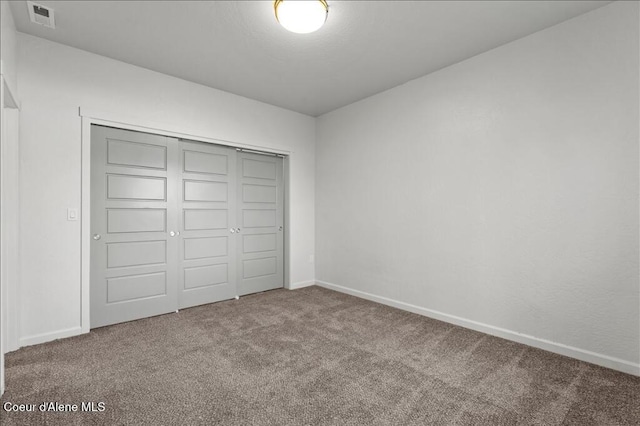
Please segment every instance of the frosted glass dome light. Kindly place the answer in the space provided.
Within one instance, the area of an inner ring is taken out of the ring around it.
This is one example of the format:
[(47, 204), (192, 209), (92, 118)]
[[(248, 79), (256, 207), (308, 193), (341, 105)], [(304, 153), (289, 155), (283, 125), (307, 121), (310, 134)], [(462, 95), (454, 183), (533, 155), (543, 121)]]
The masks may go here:
[(328, 3), (324, 0), (276, 0), (274, 3), (275, 14), (278, 21), (284, 28), (292, 32), (302, 34), (310, 33), (318, 30), (325, 23), (328, 13)]

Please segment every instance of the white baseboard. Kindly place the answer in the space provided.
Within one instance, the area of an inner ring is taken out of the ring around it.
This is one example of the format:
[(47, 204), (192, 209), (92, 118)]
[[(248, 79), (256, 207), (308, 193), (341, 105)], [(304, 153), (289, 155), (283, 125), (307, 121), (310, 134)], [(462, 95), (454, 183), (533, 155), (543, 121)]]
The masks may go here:
[(20, 347), (34, 345), (51, 341), (63, 338), (71, 337), (77, 335), (82, 334), (82, 330), (80, 326), (66, 329), (45, 333), (24, 337), (19, 339)]
[(317, 283), (313, 280), (309, 280), (311, 281), (304, 281), (295, 283), (291, 283), (288, 288), (290, 290), (294, 290), (310, 286), (314, 285)]
[(319, 286), (407, 311), (477, 331), (548, 351), (633, 375), (640, 376), (640, 364), (634, 363), (628, 361), (551, 341), (478, 322), (452, 315), (364, 292), (323, 281), (314, 282)]

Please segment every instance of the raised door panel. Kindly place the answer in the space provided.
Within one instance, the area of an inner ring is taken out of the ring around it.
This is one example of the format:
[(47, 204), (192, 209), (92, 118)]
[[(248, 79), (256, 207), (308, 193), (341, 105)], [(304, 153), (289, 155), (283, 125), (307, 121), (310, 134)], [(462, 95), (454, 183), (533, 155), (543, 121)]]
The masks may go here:
[(184, 181), (184, 196), (183, 201), (220, 202), (227, 202), (229, 190), (227, 182), (216, 182), (185, 180)]
[(184, 150), (184, 172), (191, 173), (226, 175), (228, 174), (229, 162), (228, 154), (216, 154), (197, 151)]
[(276, 251), (278, 247), (278, 233), (270, 233), (268, 234), (253, 234), (255, 235), (246, 234), (242, 235), (243, 247), (243, 253), (252, 253), (263, 252)]
[(221, 236), (219, 237), (208, 237), (186, 238), (184, 240), (184, 259), (187, 260), (201, 259), (219, 257), (228, 255), (229, 238), (225, 236)]
[(243, 194), (242, 201), (249, 203), (276, 203), (277, 199), (277, 187), (274, 185), (263, 185), (247, 184), (243, 184), (242, 189)]
[(250, 210), (243, 210), (241, 213), (241, 222), (244, 229), (263, 228), (272, 228), (276, 227), (278, 222), (277, 217), (277, 209), (252, 209)]
[(167, 228), (167, 208), (105, 208), (106, 218), (106, 234), (131, 233), (156, 232), (166, 233)]
[(107, 251), (107, 268), (117, 268), (137, 266), (159, 265), (167, 263), (167, 243), (164, 239), (157, 241), (142, 241), (110, 243), (106, 245)]
[(265, 161), (265, 159), (258, 159), (242, 158), (242, 176), (248, 178), (252, 178), (265, 179), (272, 182), (277, 180), (278, 170), (278, 166), (277, 162), (271, 161)]
[(277, 257), (273, 256), (274, 257), (268, 257), (255, 259), (251, 259), (243, 260), (243, 278), (270, 277), (277, 273)]
[(114, 200), (134, 200), (141, 201), (152, 200), (157, 201), (162, 200), (166, 200), (166, 178), (151, 177), (145, 176), (131, 176), (115, 174), (107, 174), (107, 199)]
[(183, 208), (183, 228), (187, 231), (210, 230), (225, 230), (230, 227), (228, 220), (229, 216), (229, 212), (227, 208), (211, 209), (202, 208), (196, 209)]
[(129, 275), (107, 279), (107, 304), (126, 302), (132, 302), (140, 299), (144, 299), (167, 296), (167, 282), (166, 271), (147, 274)]
[(166, 170), (167, 166), (167, 147), (130, 141), (113, 139), (107, 138), (107, 164), (111, 165)]
[(189, 290), (199, 288), (211, 287), (228, 283), (228, 264), (216, 264), (214, 265), (208, 265), (196, 267), (184, 268), (184, 277), (185, 289)]

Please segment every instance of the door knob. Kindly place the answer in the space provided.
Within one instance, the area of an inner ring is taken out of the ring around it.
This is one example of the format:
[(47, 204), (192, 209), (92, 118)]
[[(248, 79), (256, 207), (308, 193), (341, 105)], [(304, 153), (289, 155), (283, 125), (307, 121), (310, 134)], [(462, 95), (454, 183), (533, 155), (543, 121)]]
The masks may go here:
[(173, 231), (170, 231), (169, 235), (172, 237), (176, 235), (177, 234)]
[(235, 233), (236, 232), (234, 228), (230, 228), (230, 232), (233, 233)]
[(279, 226), (279, 231), (282, 231), (283, 229), (283, 227), (281, 226)]
[(101, 239), (101, 235), (99, 234), (94, 234), (92, 238), (95, 240), (99, 240)]
[(236, 228), (236, 232), (239, 233), (240, 233), (241, 229), (240, 228)]

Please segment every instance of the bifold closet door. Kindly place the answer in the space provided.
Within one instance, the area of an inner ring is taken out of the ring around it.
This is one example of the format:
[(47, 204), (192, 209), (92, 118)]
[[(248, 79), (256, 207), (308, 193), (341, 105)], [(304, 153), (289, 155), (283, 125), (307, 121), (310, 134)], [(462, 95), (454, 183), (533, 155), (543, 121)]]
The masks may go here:
[(181, 221), (181, 228), (179, 238), (179, 307), (184, 308), (233, 298), (237, 295), (236, 288), (236, 247), (235, 228), (236, 192), (236, 149), (203, 143), (180, 141), (180, 178), (179, 214)]
[(281, 157), (238, 152), (238, 207), (237, 211), (238, 263), (238, 295), (244, 295), (284, 287), (284, 241), (283, 234), (284, 218), (283, 161)]
[(175, 310), (177, 305), (177, 270), (178, 240), (170, 235), (177, 224), (177, 211), (175, 207), (177, 199), (177, 168), (171, 158), (177, 158), (178, 143), (176, 139), (166, 137), (99, 126), (91, 126), (91, 264), (90, 319), (92, 328), (166, 313)]

